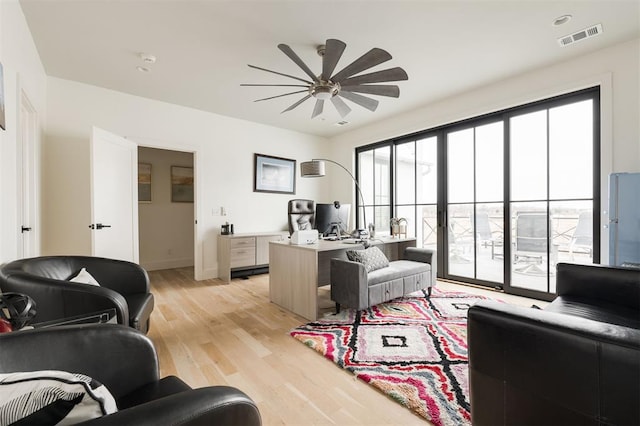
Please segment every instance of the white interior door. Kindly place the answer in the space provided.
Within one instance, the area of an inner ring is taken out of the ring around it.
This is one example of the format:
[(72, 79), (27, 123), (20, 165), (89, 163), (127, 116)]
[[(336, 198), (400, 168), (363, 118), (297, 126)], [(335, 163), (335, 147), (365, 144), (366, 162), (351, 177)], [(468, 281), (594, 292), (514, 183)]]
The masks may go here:
[(97, 256), (125, 260), (138, 263), (139, 259), (138, 240), (137, 166), (137, 144), (124, 138), (94, 127), (91, 140), (91, 215), (92, 255)]
[(39, 232), (37, 210), (37, 183), (38, 178), (36, 165), (37, 151), (37, 113), (25, 93), (20, 90), (20, 110), (19, 117), (20, 123), (17, 152), (18, 205), (18, 218), (20, 222), (18, 241), (18, 256), (22, 258), (37, 256), (39, 252)]

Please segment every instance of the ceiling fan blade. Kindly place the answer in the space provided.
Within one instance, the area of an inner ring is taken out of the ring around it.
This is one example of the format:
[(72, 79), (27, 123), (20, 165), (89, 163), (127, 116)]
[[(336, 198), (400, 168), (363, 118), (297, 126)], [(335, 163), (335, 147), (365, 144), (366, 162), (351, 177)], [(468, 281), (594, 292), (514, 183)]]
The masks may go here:
[(367, 97), (355, 93), (349, 92), (340, 92), (339, 95), (371, 111), (375, 111), (379, 103), (377, 100)]
[(290, 84), (292, 85), (284, 84), (240, 84), (240, 86), (249, 87), (303, 87), (307, 88), (309, 86), (305, 85), (296, 85)]
[(279, 95), (274, 96), (260, 99), (255, 100), (254, 102), (258, 102), (268, 100), (277, 98), (287, 96), (294, 94), (302, 93), (304, 92), (308, 92), (307, 90), (303, 90), (301, 91), (297, 91)]
[(321, 114), (323, 110), (324, 100), (320, 99), (317, 99), (314, 108), (313, 112), (311, 117), (312, 119)]
[(335, 39), (327, 39), (325, 45), (325, 52), (322, 60), (323, 62), (322, 79), (328, 80), (331, 76), (346, 47), (345, 43), (339, 40)]
[(249, 67), (260, 70), (279, 75), (295, 79), (301, 81), (310, 85), (312, 84), (312, 82), (290, 75), (267, 69), (252, 65), (248, 64)]
[(288, 109), (283, 110), (282, 113), (292, 110), (298, 106), (311, 97), (311, 95), (307, 95), (301, 99), (287, 108)]
[(399, 87), (395, 85), (356, 85), (354, 86), (342, 86), (340, 94), (345, 91), (350, 92), (357, 92), (370, 94), (398, 98), (399, 96)]
[(341, 117), (344, 118), (351, 112), (351, 108), (339, 97), (335, 96), (330, 99), (336, 108)]
[(307, 75), (311, 77), (314, 82), (318, 82), (319, 80), (317, 77), (289, 46), (285, 44), (278, 44), (278, 48), (303, 70)]
[(394, 68), (378, 71), (349, 78), (341, 82), (341, 85), (349, 86), (370, 83), (375, 83), (395, 81), (408, 80), (408, 74), (401, 68), (398, 67)]
[(384, 50), (378, 48), (374, 48), (363, 55), (347, 66), (341, 71), (332, 77), (331, 76), (331, 81), (340, 83), (344, 80), (360, 72), (390, 60), (392, 57), (389, 53)]

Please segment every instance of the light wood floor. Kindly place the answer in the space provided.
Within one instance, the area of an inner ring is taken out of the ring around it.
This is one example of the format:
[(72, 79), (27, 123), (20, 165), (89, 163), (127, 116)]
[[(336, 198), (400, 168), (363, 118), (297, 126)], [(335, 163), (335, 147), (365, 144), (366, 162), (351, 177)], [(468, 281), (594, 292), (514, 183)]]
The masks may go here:
[[(157, 348), (162, 376), (176, 375), (193, 387), (216, 385), (229, 385), (243, 390), (257, 403), (265, 425), (301, 425), (324, 424), (355, 425), (397, 425), (428, 424), (424, 420), (291, 337), (287, 332), (308, 321), (269, 302), (268, 275), (258, 275), (245, 280), (235, 279), (227, 285), (218, 280), (194, 281), (192, 268), (176, 269), (150, 272), (152, 291), (156, 298), (156, 306), (152, 314), (150, 336)], [(510, 302), (529, 306), (533, 303), (543, 307), (545, 303), (474, 288), (438, 282), (440, 288), (486, 294)], [(321, 305), (328, 311), (332, 306), (326, 289), (321, 289), (321, 296), (324, 300)]]

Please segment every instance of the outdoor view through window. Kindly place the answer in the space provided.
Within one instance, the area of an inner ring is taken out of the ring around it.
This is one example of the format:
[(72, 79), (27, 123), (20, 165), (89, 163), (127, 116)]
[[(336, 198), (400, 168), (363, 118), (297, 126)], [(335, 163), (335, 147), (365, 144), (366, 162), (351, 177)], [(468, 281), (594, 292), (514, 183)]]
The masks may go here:
[[(507, 280), (510, 288), (555, 293), (555, 264), (564, 261), (592, 263), (594, 254), (593, 233), (594, 189), (594, 98), (582, 100), (514, 111), (496, 117), (440, 130), (358, 151), (358, 172), (368, 218), (375, 218), (376, 234), (388, 234), (390, 217), (407, 219), (408, 236), (416, 237), (418, 246), (436, 248), (445, 255), (443, 277), (502, 287)], [(438, 147), (446, 152), (438, 162)], [(504, 268), (505, 254), (509, 256), (508, 268)], [(439, 198), (443, 208), (437, 209)], [(443, 212), (439, 221), (438, 210)]]

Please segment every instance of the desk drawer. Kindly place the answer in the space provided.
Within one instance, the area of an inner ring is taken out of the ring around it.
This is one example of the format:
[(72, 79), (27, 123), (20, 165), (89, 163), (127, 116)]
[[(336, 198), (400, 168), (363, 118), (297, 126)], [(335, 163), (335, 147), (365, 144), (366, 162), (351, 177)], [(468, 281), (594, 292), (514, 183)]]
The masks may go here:
[(235, 248), (231, 249), (230, 258), (230, 267), (233, 268), (249, 266), (255, 265), (255, 246), (250, 247), (243, 247)]
[(231, 249), (250, 247), (255, 247), (256, 243), (255, 241), (255, 237), (243, 237), (241, 238), (232, 238), (230, 242)]

